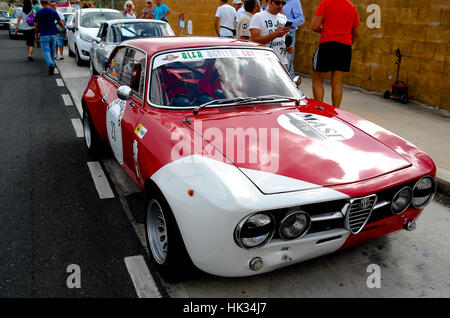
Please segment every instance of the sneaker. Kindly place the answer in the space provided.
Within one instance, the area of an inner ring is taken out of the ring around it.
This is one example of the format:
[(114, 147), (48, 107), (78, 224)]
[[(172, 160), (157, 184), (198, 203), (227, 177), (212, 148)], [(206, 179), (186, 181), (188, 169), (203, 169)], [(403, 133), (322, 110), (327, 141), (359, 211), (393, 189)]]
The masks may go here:
[(56, 56), (55, 59), (56, 60), (58, 61), (62, 59), (61, 58), (60, 56)]
[(61, 55), (59, 59), (62, 60), (64, 60), (64, 57)]
[(53, 75), (54, 73), (54, 68), (55, 66), (54, 65), (50, 65), (48, 69), (48, 71), (49, 75)]
[(30, 61), (34, 61), (33, 57), (32, 56), (28, 56), (28, 60)]

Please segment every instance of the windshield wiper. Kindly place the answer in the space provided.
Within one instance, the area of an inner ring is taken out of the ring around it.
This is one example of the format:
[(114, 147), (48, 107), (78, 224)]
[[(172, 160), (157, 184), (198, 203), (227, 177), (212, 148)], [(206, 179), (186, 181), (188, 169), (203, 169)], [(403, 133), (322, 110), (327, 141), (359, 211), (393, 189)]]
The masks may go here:
[(215, 104), (219, 105), (226, 104), (234, 104), (238, 105), (261, 101), (280, 100), (294, 101), (296, 104), (296, 106), (300, 105), (300, 102), (305, 99), (305, 95), (303, 93), (300, 98), (296, 98), (292, 97), (277, 95), (267, 95), (256, 97), (240, 97), (225, 99), (219, 99), (210, 101), (195, 107), (193, 113), (198, 115), (199, 110), (209, 105)]
[(194, 108), (193, 112), (194, 114), (198, 114), (199, 110), (209, 105), (215, 104), (219, 105), (228, 104), (243, 104), (254, 101), (255, 97), (235, 97), (237, 98), (219, 99), (213, 100), (200, 105)]

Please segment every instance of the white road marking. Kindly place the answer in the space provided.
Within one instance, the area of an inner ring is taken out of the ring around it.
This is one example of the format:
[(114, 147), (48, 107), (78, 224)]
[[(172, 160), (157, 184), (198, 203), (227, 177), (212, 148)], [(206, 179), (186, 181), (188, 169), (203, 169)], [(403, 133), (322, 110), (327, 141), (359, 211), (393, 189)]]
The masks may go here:
[(58, 78), (56, 80), (58, 86), (60, 87), (64, 86), (64, 83), (62, 79)]
[(99, 195), (100, 199), (107, 199), (114, 198), (115, 196), (111, 188), (104, 172), (99, 162), (95, 161), (91, 161), (93, 162), (87, 162), (87, 164), (91, 173), (95, 186)]
[(162, 298), (153, 278), (142, 255), (138, 255), (124, 258), (125, 263), (130, 276), (133, 283), (136, 291), (139, 298)]
[(54, 71), (55, 74), (59, 74), (59, 72), (57, 68), (55, 68)]
[(62, 94), (62, 96), (65, 106), (73, 106), (73, 103), (71, 98), (69, 94)]
[(76, 118), (72, 119), (71, 120), (72, 124), (75, 131), (77, 137), (81, 138), (84, 137), (83, 127), (80, 119)]

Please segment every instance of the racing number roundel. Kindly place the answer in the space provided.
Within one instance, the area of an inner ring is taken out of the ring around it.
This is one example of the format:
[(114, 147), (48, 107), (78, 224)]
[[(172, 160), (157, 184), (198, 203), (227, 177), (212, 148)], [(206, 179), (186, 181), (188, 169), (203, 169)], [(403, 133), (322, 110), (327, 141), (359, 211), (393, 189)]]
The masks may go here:
[(119, 163), (119, 164), (123, 165), (123, 153), (122, 134), (122, 130), (121, 123), (125, 108), (126, 105), (126, 101), (116, 99), (109, 104), (106, 113), (106, 122), (108, 137), (110, 144), (116, 159)]

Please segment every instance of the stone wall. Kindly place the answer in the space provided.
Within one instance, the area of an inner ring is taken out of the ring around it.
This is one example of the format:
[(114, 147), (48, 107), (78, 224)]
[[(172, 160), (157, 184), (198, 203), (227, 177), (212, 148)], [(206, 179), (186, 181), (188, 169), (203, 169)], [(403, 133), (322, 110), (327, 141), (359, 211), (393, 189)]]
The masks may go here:
[[(352, 0), (358, 11), (361, 23), (359, 29), (360, 37), (354, 46), (351, 72), (346, 75), (345, 82), (368, 89), (382, 92), (390, 88), (391, 81), (395, 79), (394, 64), (396, 59), (395, 51), (398, 47), (403, 55), (400, 73), (400, 79), (409, 81), (410, 93), (413, 99), (432, 105), (450, 109), (450, 81), (448, 77), (450, 66), (450, 0)], [(168, 22), (179, 36), (178, 19), (179, 14), (184, 13), (185, 20), (193, 20), (193, 34), (214, 36), (214, 14), (219, 2), (218, 0), (162, 0), (173, 10)], [(296, 70), (305, 73), (311, 73), (311, 60), (320, 36), (310, 30), (311, 21), (320, 0), (301, 1), (306, 21), (297, 32), (297, 38), (295, 66)], [(381, 28), (368, 28), (366, 21), (373, 12), (366, 12), (369, 4), (377, 4), (380, 8)], [(144, 0), (134, 1), (139, 12), (145, 4)]]

